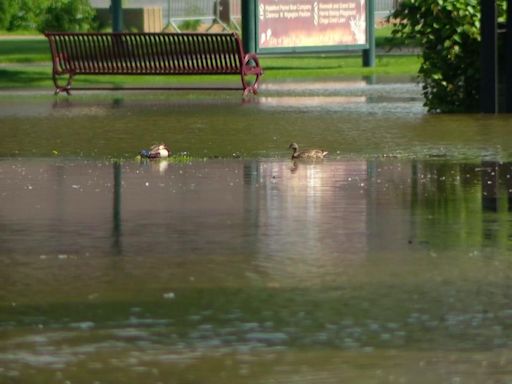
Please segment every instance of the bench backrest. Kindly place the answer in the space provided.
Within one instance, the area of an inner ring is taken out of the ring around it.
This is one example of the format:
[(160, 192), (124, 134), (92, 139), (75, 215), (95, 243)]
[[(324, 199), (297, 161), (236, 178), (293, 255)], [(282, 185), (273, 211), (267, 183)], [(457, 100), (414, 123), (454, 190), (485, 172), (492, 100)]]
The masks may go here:
[(202, 73), (206, 74), (227, 73), (240, 73), (244, 55), (242, 46), (239, 36), (235, 33), (56, 33), (48, 32), (44, 35), (49, 39), (54, 65), (54, 72), (58, 74), (69, 73), (82, 73), (143, 74), (168, 73), (185, 74)]

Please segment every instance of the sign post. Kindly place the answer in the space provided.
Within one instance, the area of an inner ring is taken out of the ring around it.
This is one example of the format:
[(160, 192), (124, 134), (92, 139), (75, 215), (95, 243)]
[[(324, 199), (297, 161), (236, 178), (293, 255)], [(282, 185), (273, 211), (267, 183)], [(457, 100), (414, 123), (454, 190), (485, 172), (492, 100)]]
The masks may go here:
[(368, 40), (368, 48), (363, 50), (363, 67), (375, 67), (375, 0), (367, 0), (367, 6)]
[(111, 0), (112, 23), (112, 25), (113, 32), (122, 32), (123, 27), (122, 16), (122, 0)]
[(241, 3), (242, 25), (242, 33), (243, 47), (245, 52), (256, 52), (256, 40), (257, 42), (256, 33), (256, 6), (257, 0), (243, 0)]

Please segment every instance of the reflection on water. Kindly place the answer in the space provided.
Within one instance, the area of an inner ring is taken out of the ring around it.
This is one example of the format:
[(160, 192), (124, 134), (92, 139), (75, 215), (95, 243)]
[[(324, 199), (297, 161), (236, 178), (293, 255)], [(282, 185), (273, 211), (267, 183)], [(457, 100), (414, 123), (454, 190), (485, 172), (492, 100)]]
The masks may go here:
[(367, 101), (366, 97), (360, 96), (349, 96), (327, 97), (315, 96), (317, 97), (264, 97), (258, 98), (257, 102), (266, 105), (289, 106), (293, 106), (297, 108), (305, 107), (305, 106), (309, 107), (333, 105), (338, 106), (342, 104), (363, 103)]
[[(111, 251), (111, 232), (116, 236), (115, 244), (130, 243), (122, 253), (131, 256), (151, 250), (150, 255), (210, 254), (222, 245), (221, 253), (260, 255), (279, 258), (324, 254), (336, 260), (347, 258), (364, 258), (372, 249), (381, 250), (390, 246), (387, 242), (398, 244), (398, 248), (422, 236), (423, 227), (437, 235), (423, 241), (445, 243), (448, 236), (451, 243), (458, 235), (444, 231), (455, 224), (465, 236), (459, 246), (470, 240), (479, 245), (483, 238), (470, 229), (484, 226), (479, 221), (488, 220), (490, 211), (499, 215), (511, 209), (512, 172), (510, 164), (485, 161), (478, 164), (429, 161), (376, 160), (329, 161), (308, 163), (281, 161), (234, 161), (222, 160), (184, 164), (174, 164), (164, 160), (153, 162), (113, 162), (42, 160), (11, 161), (5, 159), (1, 164), (1, 175), (4, 185), (2, 195), (3, 240), (0, 248), (9, 247), (9, 253), (24, 255), (32, 252), (31, 247), (38, 253), (66, 251), (64, 244), (74, 251), (83, 250), (86, 244), (90, 251), (100, 255), (109, 255)], [(24, 231), (37, 241), (21, 241)]]
[(512, 275), (512, 164), (496, 162), (417, 161), (392, 159), (331, 161), (292, 164), (288, 161), (254, 160), (214, 160), (179, 164), (168, 162), (115, 162), (51, 159), (1, 160), (0, 166), (0, 382), (173, 382), (346, 382), (404, 382), (427, 383), (452, 382), (506, 382), (512, 378), (508, 368), (512, 357), (510, 283)]

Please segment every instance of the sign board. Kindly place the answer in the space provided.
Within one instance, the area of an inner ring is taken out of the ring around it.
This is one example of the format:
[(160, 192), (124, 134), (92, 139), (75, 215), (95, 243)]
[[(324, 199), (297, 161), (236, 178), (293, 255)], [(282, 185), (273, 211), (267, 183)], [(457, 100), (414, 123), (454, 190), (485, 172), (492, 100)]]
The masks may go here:
[(367, 6), (365, 0), (259, 0), (257, 6), (257, 41), (256, 45), (258, 52), (319, 52), (344, 49), (368, 49), (368, 39)]

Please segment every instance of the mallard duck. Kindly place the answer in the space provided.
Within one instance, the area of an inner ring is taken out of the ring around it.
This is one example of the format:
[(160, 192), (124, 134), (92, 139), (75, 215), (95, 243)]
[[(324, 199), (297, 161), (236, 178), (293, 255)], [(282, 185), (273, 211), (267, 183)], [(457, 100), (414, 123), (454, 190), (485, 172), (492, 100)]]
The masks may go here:
[(328, 152), (320, 149), (309, 149), (301, 151), (299, 151), (299, 146), (295, 143), (291, 143), (288, 148), (293, 150), (293, 151), (291, 159), (293, 160), (300, 159), (323, 159)]
[(164, 144), (156, 144), (152, 146), (151, 146), (149, 150), (145, 149), (140, 152), (140, 156), (144, 158), (154, 159), (157, 158), (168, 158), (171, 152), (169, 148)]

